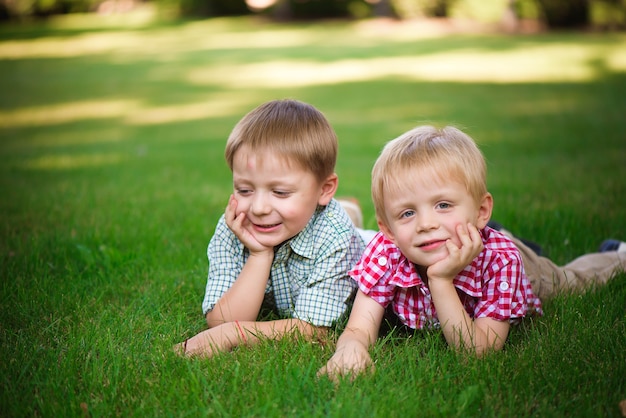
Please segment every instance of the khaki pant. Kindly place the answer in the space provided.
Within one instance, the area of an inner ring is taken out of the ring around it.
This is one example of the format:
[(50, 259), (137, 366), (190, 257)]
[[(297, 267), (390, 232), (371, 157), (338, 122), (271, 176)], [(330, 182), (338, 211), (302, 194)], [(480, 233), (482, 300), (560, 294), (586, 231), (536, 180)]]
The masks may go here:
[(616, 251), (586, 254), (563, 266), (558, 266), (546, 257), (539, 256), (531, 249), (514, 237), (510, 237), (521, 253), (526, 274), (530, 281), (534, 292), (540, 299), (552, 296), (561, 291), (580, 291), (595, 283), (601, 284), (605, 283), (617, 273), (626, 271), (626, 253)]

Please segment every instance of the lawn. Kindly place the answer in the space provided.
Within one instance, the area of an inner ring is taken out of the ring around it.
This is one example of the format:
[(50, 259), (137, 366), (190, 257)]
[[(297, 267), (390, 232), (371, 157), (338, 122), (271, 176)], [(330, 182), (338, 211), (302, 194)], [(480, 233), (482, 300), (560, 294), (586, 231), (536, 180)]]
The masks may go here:
[(437, 331), (419, 332), (409, 337), (393, 333), (372, 348), (377, 372), (335, 384), (315, 374), (333, 352), (335, 338), (313, 344), (293, 338), (240, 349), (209, 359), (185, 359), (175, 356), (170, 347), (206, 327), (200, 309), (207, 274), (206, 247), (231, 190), (230, 174), (222, 156), (226, 138), (239, 117), (266, 100), (289, 97), (312, 103), (326, 115), (340, 136), (339, 195), (356, 196), (363, 205), (366, 227), (376, 227), (369, 195), (369, 173), (382, 144), (418, 124), (452, 124), (466, 130), (482, 147), (489, 166), (489, 187), (495, 198), (494, 218), (516, 234), (539, 242), (559, 264), (596, 249), (604, 238), (626, 238), (626, 34), (561, 33), (524, 35), (435, 33), (416, 23), (393, 25), (372, 22), (278, 25), (251, 19), (222, 19), (164, 24), (81, 19), (54, 20), (48, 24), (0, 27), (0, 359), (0, 416), (322, 416), (326, 417), (487, 416), (620, 416), (619, 402), (626, 399), (626, 274), (620, 274), (605, 287), (544, 301), (545, 317), (528, 320), (514, 329), (504, 351), (478, 359), (450, 351)]

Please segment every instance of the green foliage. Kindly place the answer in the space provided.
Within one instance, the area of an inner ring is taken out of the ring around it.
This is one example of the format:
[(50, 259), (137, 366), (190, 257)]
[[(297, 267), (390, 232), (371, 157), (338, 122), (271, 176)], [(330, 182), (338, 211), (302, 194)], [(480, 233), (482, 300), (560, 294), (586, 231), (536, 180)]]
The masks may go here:
[(620, 273), (609, 284), (582, 295), (562, 295), (544, 304), (546, 314), (514, 328), (504, 351), (478, 359), (449, 351), (439, 332), (392, 333), (372, 347), (377, 372), (335, 384), (315, 374), (333, 353), (335, 338), (313, 343), (291, 338), (236, 350), (211, 359), (185, 359), (175, 356), (171, 346), (205, 328), (200, 309), (206, 277), (206, 247), (233, 187), (223, 156), (224, 142), (238, 118), (261, 102), (278, 97), (292, 97), (312, 103), (326, 114), (340, 137), (339, 194), (357, 197), (362, 202), (366, 226), (376, 228), (369, 192), (370, 167), (385, 142), (419, 123), (455, 124), (477, 139), (488, 159), (490, 188), (495, 200), (494, 218), (519, 235), (538, 241), (559, 264), (594, 249), (606, 237), (622, 238), (626, 229), (625, 103), (622, 96), (626, 85), (625, 36), (621, 34), (459, 35), (434, 37), (404, 25), (376, 28), (338, 22), (296, 25), (260, 23), (257, 19), (234, 18), (127, 27), (109, 21), (51, 20), (46, 26), (0, 26), (0, 244), (0, 416), (304, 416), (308, 417), (505, 416), (619, 416), (618, 402), (626, 397), (626, 339), (626, 275)]
[(625, 29), (626, 27), (626, 0), (605, 0), (592, 2), (590, 11), (591, 15), (590, 19), (595, 27), (608, 30)]
[(40, 17), (60, 14), (77, 13), (84, 13), (94, 11), (97, 5), (102, 2), (99, 0), (10, 0), (5, 0), (0, 3), (0, 21), (11, 18), (20, 20), (32, 16), (36, 16)]

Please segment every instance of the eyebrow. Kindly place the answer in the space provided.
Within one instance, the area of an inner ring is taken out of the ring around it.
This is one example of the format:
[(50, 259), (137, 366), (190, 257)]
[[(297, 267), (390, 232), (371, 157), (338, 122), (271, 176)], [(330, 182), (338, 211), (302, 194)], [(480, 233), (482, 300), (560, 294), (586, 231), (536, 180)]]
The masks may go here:
[[(277, 180), (271, 180), (263, 185), (269, 188), (295, 188), (299, 183), (292, 180), (279, 179)], [(233, 174), (233, 185), (246, 184), (254, 185), (254, 179), (242, 176), (237, 177)]]

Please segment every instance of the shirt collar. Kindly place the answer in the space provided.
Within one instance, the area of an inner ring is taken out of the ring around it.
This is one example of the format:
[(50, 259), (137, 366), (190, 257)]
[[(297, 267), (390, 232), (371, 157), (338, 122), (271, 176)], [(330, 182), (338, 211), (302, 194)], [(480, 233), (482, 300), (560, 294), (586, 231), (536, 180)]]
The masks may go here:
[(397, 267), (394, 272), (392, 277), (390, 279), (390, 283), (396, 286), (405, 288), (412, 287), (423, 287), (425, 285), (419, 274), (415, 265), (409, 260), (396, 248), (397, 253), (391, 254), (393, 258), (397, 258)]
[[(392, 245), (393, 251), (387, 255), (392, 258), (396, 258), (397, 267), (390, 279), (390, 284), (404, 288), (414, 287), (423, 288), (427, 287), (420, 276), (414, 263), (406, 258), (395, 245)], [(479, 295), (482, 287), (481, 276), (478, 266), (482, 257), (484, 252), (481, 252), (477, 257), (456, 276), (453, 282), (456, 288), (472, 296)], [(480, 232), (484, 243), (487, 239), (490, 231), (481, 230)]]
[(330, 208), (332, 204), (332, 200), (328, 206), (318, 206), (313, 215), (303, 230), (283, 245), (289, 245), (289, 246), (293, 252), (305, 258), (312, 259), (316, 250), (315, 241), (315, 228), (316, 230), (318, 220), (326, 210)]

